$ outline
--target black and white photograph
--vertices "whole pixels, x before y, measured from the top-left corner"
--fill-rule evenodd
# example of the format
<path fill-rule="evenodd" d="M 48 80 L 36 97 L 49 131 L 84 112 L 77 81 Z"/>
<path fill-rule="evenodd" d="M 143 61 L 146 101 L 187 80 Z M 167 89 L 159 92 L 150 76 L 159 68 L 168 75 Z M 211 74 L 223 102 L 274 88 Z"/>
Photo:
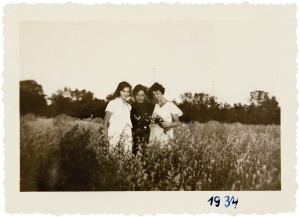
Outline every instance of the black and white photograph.
<path fill-rule="evenodd" d="M 288 50 L 287 43 L 280 43 L 287 32 L 278 32 L 278 26 L 274 26 L 262 16 L 260 21 L 229 21 L 225 23 L 215 21 L 189 22 L 179 21 L 155 22 L 23 22 L 20 27 L 21 66 L 20 81 L 20 191 L 143 191 L 256 190 L 281 190 L 280 155 L 280 100 L 277 88 L 280 82 L 278 72 L 286 59 L 283 52 L 270 54 L 265 50 Z"/>
<path fill-rule="evenodd" d="M 237 192 L 228 196 L 228 206 L 236 210 L 241 200 L 237 195 L 249 192 L 282 192 L 285 181 L 286 156 L 285 147 L 295 147 L 282 137 L 290 125 L 290 118 L 282 112 L 296 112 L 294 105 L 288 107 L 285 101 L 294 99 L 296 88 L 290 85 L 296 74 L 296 24 L 294 19 L 296 7 L 292 5 L 280 6 L 257 6 L 244 3 L 240 5 L 198 6 L 187 5 L 183 6 L 163 4 L 130 6 L 104 5 L 82 7 L 70 4 L 66 13 L 75 12 L 77 16 L 71 16 L 64 20 L 60 18 L 63 10 L 61 4 L 45 9 L 45 14 L 51 14 L 50 19 L 21 19 L 18 26 L 18 100 L 15 112 L 19 125 L 18 176 L 19 192 L 196 192 Z M 224 206 L 224 199 L 215 193 L 205 199 L 207 206 Z M 23 10 L 29 13 L 40 6 L 25 5 Z M 101 19 L 86 19 L 82 12 L 88 12 L 90 17 L 99 15 Z"/>

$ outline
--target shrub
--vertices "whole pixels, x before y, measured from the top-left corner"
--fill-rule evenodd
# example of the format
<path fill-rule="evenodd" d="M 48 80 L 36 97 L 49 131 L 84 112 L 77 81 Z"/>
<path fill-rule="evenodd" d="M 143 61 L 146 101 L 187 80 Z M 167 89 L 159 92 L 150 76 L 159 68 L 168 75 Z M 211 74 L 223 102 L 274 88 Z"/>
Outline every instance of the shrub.
<path fill-rule="evenodd" d="M 168 145 L 152 144 L 145 145 L 137 157 L 123 151 L 121 143 L 113 153 L 104 139 L 102 124 L 88 122 L 78 126 L 72 119 L 64 118 L 66 125 L 59 124 L 49 128 L 34 130 L 21 121 L 21 191 L 29 191 L 110 191 L 145 190 L 149 191 L 205 190 L 280 190 L 281 186 L 280 149 L 280 127 L 273 125 L 265 126 L 243 125 L 238 123 L 232 124 L 226 124 L 215 122 L 202 123 L 195 122 L 182 125 L 175 129 L 174 138 Z"/>
<path fill-rule="evenodd" d="M 27 114 L 23 116 L 21 116 L 21 120 L 26 121 L 32 121 L 36 120 L 36 116 L 34 114 L 30 113 L 28 114 Z"/>
<path fill-rule="evenodd" d="M 54 126 L 62 126 L 66 124 L 70 124 L 68 123 L 73 122 L 76 120 L 77 120 L 77 118 L 71 117 L 65 114 L 61 114 L 57 116 L 53 119 L 53 122 Z"/>
<path fill-rule="evenodd" d="M 97 118 L 92 119 L 92 122 L 97 123 L 102 125 L 103 123 L 103 119 L 99 117 L 95 117 Z"/>

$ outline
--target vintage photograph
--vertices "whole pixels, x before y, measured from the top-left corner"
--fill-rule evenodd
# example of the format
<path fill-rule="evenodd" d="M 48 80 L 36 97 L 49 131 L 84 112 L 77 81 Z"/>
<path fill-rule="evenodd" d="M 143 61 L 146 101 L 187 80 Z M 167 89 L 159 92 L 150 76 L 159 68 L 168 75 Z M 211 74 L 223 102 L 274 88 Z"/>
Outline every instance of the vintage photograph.
<path fill-rule="evenodd" d="M 254 24 L 251 20 L 187 22 L 183 21 L 149 22 L 21 22 L 20 31 L 20 191 L 145 191 L 258 190 L 281 190 L 280 123 L 280 99 L 277 87 L 280 82 L 278 75 L 285 53 L 270 55 L 266 50 L 286 49 L 282 39 L 287 33 L 278 34 L 278 26 L 274 26 L 262 16 Z"/>
<path fill-rule="evenodd" d="M 296 33 L 295 5 L 253 5 L 245 3 L 237 5 L 182 5 L 178 4 L 130 5 L 81 5 L 77 4 L 55 5 L 12 5 L 5 7 L 4 30 L 6 56 L 4 92 L 4 102 L 6 106 L 5 133 L 7 204 L 9 210 L 36 212 L 55 209 L 56 214 L 79 212 L 82 208 L 88 213 L 127 213 L 152 214 L 161 212 L 172 213 L 227 212 L 259 213 L 291 210 L 294 205 L 296 184 L 295 180 L 296 148 L 296 53 Z M 45 203 L 45 207 L 36 208 L 37 203 Z M 16 198 L 18 204 L 15 209 L 12 198 Z M 132 208 L 129 204 L 140 204 Z"/>

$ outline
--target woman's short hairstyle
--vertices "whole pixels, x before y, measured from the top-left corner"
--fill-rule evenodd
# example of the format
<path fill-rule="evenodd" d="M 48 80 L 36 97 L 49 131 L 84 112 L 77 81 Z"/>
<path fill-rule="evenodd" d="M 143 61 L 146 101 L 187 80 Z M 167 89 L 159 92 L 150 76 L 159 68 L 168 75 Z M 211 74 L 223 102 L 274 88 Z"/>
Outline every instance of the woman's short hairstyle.
<path fill-rule="evenodd" d="M 147 94 L 147 88 L 144 86 L 140 84 L 139 84 L 135 86 L 132 92 L 133 96 L 135 97 L 139 91 L 144 91 L 145 94 Z"/>
<path fill-rule="evenodd" d="M 160 84 L 156 82 L 149 88 L 148 93 L 148 97 L 151 99 L 153 99 L 153 91 L 160 91 L 163 95 L 165 92 L 165 88 Z"/>
<path fill-rule="evenodd" d="M 114 97 L 119 97 L 120 95 L 120 91 L 124 90 L 124 88 L 128 87 L 130 90 L 130 95 L 131 93 L 132 88 L 131 86 L 128 82 L 124 81 L 123 81 L 119 83 L 116 90 L 115 89 Z"/>

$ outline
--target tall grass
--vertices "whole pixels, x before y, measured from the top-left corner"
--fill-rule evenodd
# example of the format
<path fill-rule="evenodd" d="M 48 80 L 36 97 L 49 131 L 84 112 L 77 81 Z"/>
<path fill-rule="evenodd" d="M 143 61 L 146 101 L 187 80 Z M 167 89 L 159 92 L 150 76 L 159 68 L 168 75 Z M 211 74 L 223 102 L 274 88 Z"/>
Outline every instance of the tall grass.
<path fill-rule="evenodd" d="M 136 157 L 122 151 L 122 143 L 113 154 L 104 140 L 102 120 L 81 125 L 70 119 L 55 120 L 53 125 L 37 129 L 28 125 L 26 121 L 21 121 L 21 142 L 20 146 L 21 156 L 21 191 L 128 191 L 145 190 L 149 191 L 156 190 L 166 191 L 189 190 L 280 190 L 281 186 L 280 169 L 280 126 L 261 126 L 234 124 L 223 124 L 216 122 L 183 124 L 175 130 L 175 138 L 171 143 L 162 147 L 158 144 L 149 144 Z"/>

